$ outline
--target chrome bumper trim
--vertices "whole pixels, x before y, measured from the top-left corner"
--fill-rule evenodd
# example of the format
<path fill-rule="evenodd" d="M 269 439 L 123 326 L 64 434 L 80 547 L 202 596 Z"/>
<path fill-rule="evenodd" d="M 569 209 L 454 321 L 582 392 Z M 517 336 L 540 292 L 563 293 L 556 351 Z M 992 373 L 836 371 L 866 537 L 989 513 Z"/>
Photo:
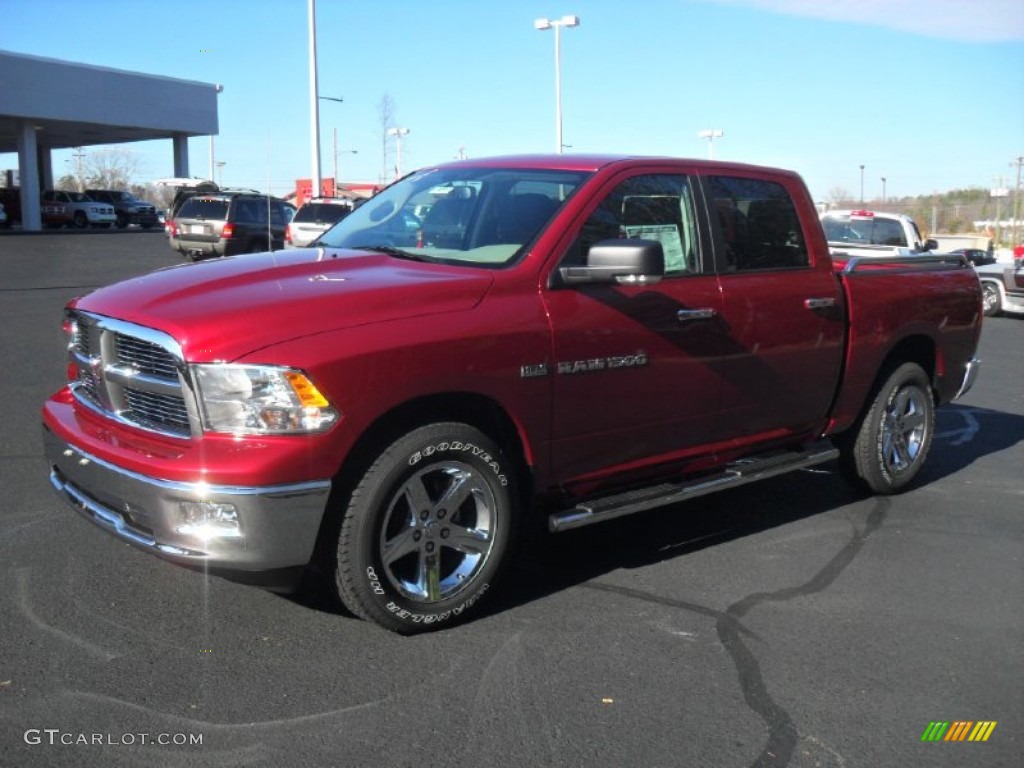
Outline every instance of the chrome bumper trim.
<path fill-rule="evenodd" d="M 201 564 L 229 571 L 262 571 L 306 565 L 310 561 L 331 486 L 329 480 L 274 486 L 237 487 L 161 480 L 132 472 L 97 458 L 56 437 L 49 429 L 44 428 L 44 448 L 51 468 L 50 482 L 61 497 L 86 518 L 124 541 L 169 560 L 185 564 Z M 198 501 L 231 504 L 237 511 L 240 535 L 232 537 L 202 537 L 177 531 L 182 524 L 181 503 Z"/>

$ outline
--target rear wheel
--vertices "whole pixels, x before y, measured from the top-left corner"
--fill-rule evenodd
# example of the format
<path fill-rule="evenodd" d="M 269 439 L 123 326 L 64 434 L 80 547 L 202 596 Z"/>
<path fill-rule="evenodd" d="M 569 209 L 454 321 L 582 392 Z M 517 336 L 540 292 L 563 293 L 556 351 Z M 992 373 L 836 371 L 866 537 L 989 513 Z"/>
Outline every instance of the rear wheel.
<path fill-rule="evenodd" d="M 985 316 L 995 316 L 1001 313 L 1002 307 L 1000 292 L 996 285 L 988 281 L 982 282 L 982 300 L 983 312 Z"/>
<path fill-rule="evenodd" d="M 905 363 L 892 372 L 878 391 L 867 412 L 849 441 L 841 446 L 843 453 L 842 462 L 848 473 L 872 491 L 879 494 L 893 494 L 905 488 L 914 478 L 923 466 L 933 437 L 935 418 L 934 404 L 927 375 L 917 363 Z"/>
<path fill-rule="evenodd" d="M 395 632 L 410 634 L 444 626 L 467 614 L 490 589 L 509 546 L 513 528 L 512 465 L 499 446 L 476 428 L 460 423 L 437 423 L 416 429 L 395 441 L 377 457 L 351 495 L 340 526 L 337 545 L 335 579 L 339 597 L 352 612 Z"/>
<path fill-rule="evenodd" d="M 128 220 L 124 214 L 118 213 L 116 219 L 116 227 L 119 229 L 125 229 L 128 225 Z"/>

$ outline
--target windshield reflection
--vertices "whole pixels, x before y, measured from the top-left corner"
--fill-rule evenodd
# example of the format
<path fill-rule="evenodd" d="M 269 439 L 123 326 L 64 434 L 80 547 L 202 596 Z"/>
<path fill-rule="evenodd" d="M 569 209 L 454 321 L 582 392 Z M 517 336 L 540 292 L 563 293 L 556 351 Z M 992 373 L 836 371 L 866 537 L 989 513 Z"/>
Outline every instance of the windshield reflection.
<path fill-rule="evenodd" d="M 317 245 L 334 248 L 378 249 L 384 252 L 419 259 L 493 266 L 507 265 L 526 249 L 556 212 L 590 174 L 586 172 L 541 169 L 467 168 L 424 169 L 381 191 L 321 236 Z"/>

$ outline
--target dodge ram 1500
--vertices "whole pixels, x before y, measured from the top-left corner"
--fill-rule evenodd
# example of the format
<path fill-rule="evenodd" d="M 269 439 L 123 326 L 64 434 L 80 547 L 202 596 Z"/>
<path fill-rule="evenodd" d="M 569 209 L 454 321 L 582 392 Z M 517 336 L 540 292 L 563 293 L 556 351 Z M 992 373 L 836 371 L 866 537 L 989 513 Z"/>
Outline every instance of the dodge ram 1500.
<path fill-rule="evenodd" d="M 406 634 L 465 619 L 490 591 L 519 525 L 537 515 L 555 532 L 676 502 L 833 460 L 853 479 L 881 495 L 903 490 L 918 475 L 933 439 L 935 408 L 963 394 L 975 380 L 982 305 L 978 278 L 964 260 L 931 256 L 853 259 L 834 264 L 810 196 L 796 173 L 746 165 L 673 159 L 565 155 L 479 159 L 423 168 L 383 190 L 322 236 L 315 248 L 234 257 L 173 267 L 94 291 L 67 306 L 68 382 L 43 405 L 44 434 L 53 487 L 76 509 L 121 539 L 175 562 L 233 574 L 284 576 L 323 558 L 341 601 L 353 614 Z"/>

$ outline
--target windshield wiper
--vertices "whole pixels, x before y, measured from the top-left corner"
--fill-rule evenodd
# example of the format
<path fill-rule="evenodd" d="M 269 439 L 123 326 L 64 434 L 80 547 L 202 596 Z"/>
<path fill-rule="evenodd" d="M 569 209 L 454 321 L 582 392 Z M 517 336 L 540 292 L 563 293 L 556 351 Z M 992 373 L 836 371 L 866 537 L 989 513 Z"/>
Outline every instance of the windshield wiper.
<path fill-rule="evenodd" d="M 424 255 L 409 252 L 392 246 L 379 245 L 381 246 L 352 246 L 351 249 L 356 250 L 368 251 L 381 253 L 398 258 L 423 262 L 430 262 L 434 260 Z"/>

